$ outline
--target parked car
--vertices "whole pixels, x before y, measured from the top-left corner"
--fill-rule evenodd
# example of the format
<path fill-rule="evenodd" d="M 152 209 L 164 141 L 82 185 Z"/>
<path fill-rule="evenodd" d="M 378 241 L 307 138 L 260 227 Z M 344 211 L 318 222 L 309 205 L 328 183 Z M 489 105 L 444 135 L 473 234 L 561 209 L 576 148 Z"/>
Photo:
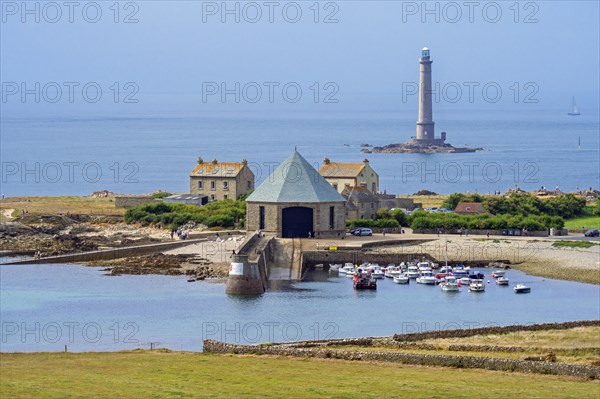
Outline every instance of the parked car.
<path fill-rule="evenodd" d="M 587 237 L 600 237 L 600 231 L 596 229 L 591 229 L 586 232 L 585 232 L 584 236 Z"/>
<path fill-rule="evenodd" d="M 355 236 L 372 236 L 373 234 L 373 233 L 372 229 L 368 228 L 359 228 L 351 231 L 351 234 Z"/>

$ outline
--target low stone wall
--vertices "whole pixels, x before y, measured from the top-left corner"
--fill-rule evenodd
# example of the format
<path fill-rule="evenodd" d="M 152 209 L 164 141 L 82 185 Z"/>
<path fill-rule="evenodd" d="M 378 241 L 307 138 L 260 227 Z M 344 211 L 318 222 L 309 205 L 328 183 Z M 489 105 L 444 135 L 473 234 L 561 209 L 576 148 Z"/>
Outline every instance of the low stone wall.
<path fill-rule="evenodd" d="M 161 199 L 152 198 L 149 196 L 125 196 L 121 197 L 117 196 L 115 199 L 115 208 L 132 208 L 140 205 L 149 203 L 162 202 Z"/>
<path fill-rule="evenodd" d="M 478 335 L 500 334 L 525 331 L 536 331 L 558 329 L 568 329 L 577 327 L 600 326 L 600 320 L 588 320 L 586 321 L 580 321 L 557 323 L 549 323 L 524 325 L 497 326 L 467 329 L 445 330 L 438 330 L 404 334 L 394 334 L 393 339 L 397 341 L 417 341 L 429 339 L 462 338 Z"/>
<path fill-rule="evenodd" d="M 468 229 L 468 235 L 486 235 L 489 233 L 490 236 L 503 236 L 507 237 L 516 236 L 521 236 L 520 232 L 516 229 L 503 229 L 499 230 L 477 229 Z M 544 230 L 542 231 L 528 231 L 526 236 L 537 237 L 549 237 L 549 231 Z M 414 229 L 413 232 L 415 234 L 437 234 L 437 229 Z M 450 234 L 455 235 L 460 235 L 459 229 L 444 229 L 442 233 L 444 235 Z M 510 231 L 519 233 L 517 234 L 510 234 Z M 463 229 L 463 235 L 465 235 L 465 229 Z"/>
<path fill-rule="evenodd" d="M 90 251 L 73 254 L 69 254 L 40 258 L 35 258 L 24 260 L 2 263 L 11 265 L 22 264 L 76 263 L 103 260 L 110 260 L 128 257 L 147 255 L 174 249 L 176 248 L 206 241 L 203 239 L 197 239 L 191 240 L 170 241 L 153 244 L 148 244 L 108 249 L 104 250 Z"/>
<path fill-rule="evenodd" d="M 282 348 L 264 345 L 250 346 L 230 344 L 212 340 L 204 340 L 204 352 L 214 353 L 268 355 L 300 357 L 327 358 L 345 360 L 373 361 L 444 367 L 469 368 L 542 374 L 567 375 L 590 379 L 600 379 L 600 367 L 594 366 L 520 360 L 483 357 L 424 354 L 392 352 L 362 351 L 335 350 L 307 348 Z"/>

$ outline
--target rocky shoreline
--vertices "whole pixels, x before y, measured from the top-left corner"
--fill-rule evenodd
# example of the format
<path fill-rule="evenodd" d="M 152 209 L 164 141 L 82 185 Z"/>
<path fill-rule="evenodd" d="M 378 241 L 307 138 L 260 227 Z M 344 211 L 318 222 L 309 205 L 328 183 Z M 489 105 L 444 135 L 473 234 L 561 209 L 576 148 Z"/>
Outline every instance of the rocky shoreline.
<path fill-rule="evenodd" d="M 210 264 L 208 260 L 185 254 L 171 255 L 159 253 L 151 255 L 131 257 L 104 261 L 88 262 L 87 266 L 107 266 L 105 270 L 110 276 L 129 275 L 143 275 L 150 274 L 175 276 L 176 275 L 184 275 L 196 280 L 201 280 L 219 278 L 226 278 L 228 274 L 227 267 Z"/>
<path fill-rule="evenodd" d="M 375 146 L 371 148 L 365 148 L 361 149 L 361 153 L 468 153 L 480 151 L 483 151 L 483 148 L 455 147 L 449 144 L 441 146 L 431 145 L 426 146 L 424 145 L 417 145 L 401 143 L 394 144 L 390 144 L 383 146 Z"/>

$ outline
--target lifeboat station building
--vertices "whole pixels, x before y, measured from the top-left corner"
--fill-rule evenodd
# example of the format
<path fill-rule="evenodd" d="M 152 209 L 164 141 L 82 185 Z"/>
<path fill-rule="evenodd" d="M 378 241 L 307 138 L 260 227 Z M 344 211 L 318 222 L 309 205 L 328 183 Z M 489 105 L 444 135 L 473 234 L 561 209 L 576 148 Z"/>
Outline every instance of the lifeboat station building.
<path fill-rule="evenodd" d="M 246 200 L 247 207 L 246 224 L 248 231 L 261 231 L 267 234 L 283 238 L 324 238 L 339 237 L 345 235 L 346 200 L 307 160 L 295 150 Z"/>

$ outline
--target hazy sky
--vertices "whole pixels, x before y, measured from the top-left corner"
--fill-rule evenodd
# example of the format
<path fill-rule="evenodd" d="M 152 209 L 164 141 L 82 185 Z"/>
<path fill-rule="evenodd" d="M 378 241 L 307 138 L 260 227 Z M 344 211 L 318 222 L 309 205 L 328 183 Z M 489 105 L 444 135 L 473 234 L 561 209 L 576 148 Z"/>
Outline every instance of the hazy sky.
<path fill-rule="evenodd" d="M 82 100 L 81 87 L 93 81 L 103 90 L 102 99 L 96 106 L 122 110 L 124 94 L 140 100 L 135 112 L 170 106 L 188 101 L 184 93 L 201 96 L 208 82 L 225 83 L 232 88 L 256 81 L 264 90 L 259 104 L 268 104 L 268 89 L 263 82 L 276 82 L 274 102 L 287 103 L 282 99 L 281 86 L 294 81 L 303 89 L 303 103 L 317 94 L 311 84 L 318 82 L 320 103 L 327 94 L 341 103 L 388 101 L 386 95 L 399 96 L 418 80 L 418 60 L 422 46 L 428 46 L 432 52 L 434 77 L 449 98 L 455 98 L 455 87 L 462 87 L 462 97 L 457 103 L 462 107 L 490 105 L 481 90 L 486 84 L 502 88 L 502 104 L 523 106 L 527 95 L 539 101 L 538 107 L 567 108 L 573 94 L 582 109 L 598 110 L 599 100 L 599 1 L 403 2 L 399 1 L 269 2 L 138 1 L 119 3 L 118 16 L 113 1 L 77 2 L 70 8 L 63 3 L 27 2 L 31 14 L 23 10 L 23 2 L 2 1 L 1 48 L 2 111 L 4 116 L 43 109 L 68 109 L 68 89 L 64 82 L 75 82 L 73 103 L 89 109 L 91 104 Z M 36 105 L 33 93 L 21 99 L 22 84 L 35 91 L 35 82 L 40 82 L 40 90 L 51 81 L 64 88 L 61 99 L 52 105 L 47 99 L 54 98 L 52 84 Z M 219 94 L 206 96 L 203 106 L 223 106 Z M 465 82 L 475 86 L 473 102 L 468 101 L 468 87 Z M 152 93 L 173 93 L 169 101 L 164 101 Z M 114 82 L 118 82 L 119 94 L 117 105 L 114 100 Z M 228 95 L 225 105 L 235 106 L 234 95 Z M 250 86 L 246 97 L 254 97 Z M 226 14 L 224 7 L 235 11 Z"/>

